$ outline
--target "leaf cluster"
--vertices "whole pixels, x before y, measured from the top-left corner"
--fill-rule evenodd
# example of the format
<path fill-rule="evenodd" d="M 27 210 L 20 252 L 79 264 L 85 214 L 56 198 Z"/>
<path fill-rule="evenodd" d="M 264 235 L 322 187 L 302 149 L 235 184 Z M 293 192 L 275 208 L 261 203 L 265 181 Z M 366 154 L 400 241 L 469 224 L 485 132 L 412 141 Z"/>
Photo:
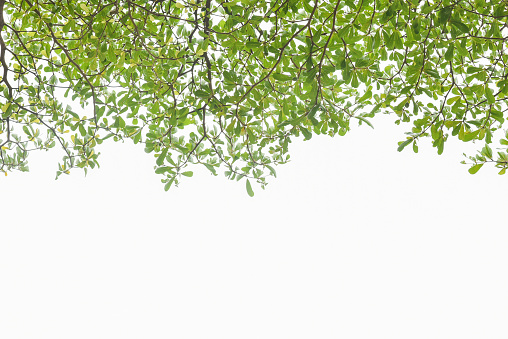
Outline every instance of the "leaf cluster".
<path fill-rule="evenodd" d="M 268 175 L 275 175 L 274 166 L 289 161 L 288 149 L 292 139 L 301 135 L 306 141 L 319 134 L 344 136 L 350 129 L 352 120 L 372 126 L 369 119 L 380 113 L 393 114 L 396 123 L 411 123 L 412 127 L 398 147 L 399 152 L 411 143 L 416 153 L 421 138 L 430 137 L 439 154 L 443 153 L 446 140 L 451 136 L 466 142 L 479 141 L 485 144 L 477 157 L 471 157 L 473 174 L 486 162 L 492 162 L 504 172 L 507 166 L 506 138 L 501 140 L 501 149 L 495 156 L 490 147 L 495 133 L 505 121 L 508 82 L 506 44 L 508 37 L 508 8 L 506 4 L 481 0 L 467 1 L 366 0 L 362 1 L 298 0 L 267 1 L 239 0 L 224 2 L 213 0 L 167 1 L 128 0 L 90 0 L 41 2 L 29 0 L 0 0 L 0 108 L 0 171 L 28 170 L 27 157 L 30 151 L 60 147 L 64 155 L 56 177 L 76 167 L 87 169 L 98 165 L 97 145 L 110 138 L 116 141 L 130 139 L 155 157 L 155 172 L 161 175 L 166 190 L 193 172 L 185 169 L 191 164 L 202 164 L 215 176 L 221 167 L 229 179 L 252 179 L 264 186 Z M 253 194 L 251 183 L 247 181 L 248 194 Z"/>

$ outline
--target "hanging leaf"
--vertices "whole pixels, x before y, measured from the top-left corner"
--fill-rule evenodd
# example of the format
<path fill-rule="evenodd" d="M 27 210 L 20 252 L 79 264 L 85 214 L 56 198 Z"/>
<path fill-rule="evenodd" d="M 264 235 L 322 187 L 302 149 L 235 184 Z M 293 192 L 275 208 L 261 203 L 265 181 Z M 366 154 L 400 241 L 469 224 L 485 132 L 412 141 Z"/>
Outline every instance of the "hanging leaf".
<path fill-rule="evenodd" d="M 252 197 L 254 196 L 254 192 L 250 183 L 249 179 L 247 179 L 246 182 L 246 189 L 249 196 Z"/>
<path fill-rule="evenodd" d="M 478 172 L 479 170 L 483 165 L 484 164 L 477 164 L 473 166 L 468 170 L 470 174 L 474 174 Z"/>
<path fill-rule="evenodd" d="M 400 152 L 408 145 L 412 142 L 412 139 L 409 139 L 401 143 L 400 144 L 397 150 L 399 152 Z"/>

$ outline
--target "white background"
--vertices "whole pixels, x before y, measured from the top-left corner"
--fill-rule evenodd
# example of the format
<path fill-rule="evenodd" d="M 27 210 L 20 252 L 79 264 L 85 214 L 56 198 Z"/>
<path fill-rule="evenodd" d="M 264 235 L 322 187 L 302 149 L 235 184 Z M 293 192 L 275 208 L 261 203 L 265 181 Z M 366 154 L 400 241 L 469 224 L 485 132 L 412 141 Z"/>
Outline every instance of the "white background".
<path fill-rule="evenodd" d="M 90 171 L 86 179 L 80 170 L 54 181 L 59 152 L 32 154 L 29 173 L 12 173 L 0 179 L 0 338 L 5 339 L 219 338 L 223 339 L 346 338 L 474 338 L 505 339 L 508 335 L 508 230 L 507 207 L 508 178 L 487 165 L 472 177 L 461 163 L 463 151 L 482 147 L 451 140 L 440 157 L 427 141 L 420 144 L 420 154 L 413 154 L 410 146 L 400 154 L 396 149 L 406 127 L 401 129 L 385 118 L 374 119 L 375 131 L 364 125 L 344 137 L 319 137 L 291 144 L 292 163 L 277 167 L 278 179 L 271 180 L 265 192 L 255 185 L 255 198 L 247 197 L 244 182 L 232 182 L 194 167 L 194 178 L 185 178 L 179 187 L 164 192 L 159 176 L 153 173 L 154 158 L 130 143 L 101 144 L 101 169 Z"/>

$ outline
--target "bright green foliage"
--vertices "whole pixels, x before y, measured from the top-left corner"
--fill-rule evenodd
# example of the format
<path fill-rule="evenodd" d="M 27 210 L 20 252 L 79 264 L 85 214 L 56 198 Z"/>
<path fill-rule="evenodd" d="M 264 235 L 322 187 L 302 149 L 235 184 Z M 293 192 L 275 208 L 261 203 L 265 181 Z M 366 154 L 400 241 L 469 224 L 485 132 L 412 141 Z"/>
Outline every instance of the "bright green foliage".
<path fill-rule="evenodd" d="M 396 122 L 412 122 L 413 126 L 398 151 L 411 143 L 416 153 L 419 138 L 430 136 L 440 155 L 450 134 L 464 141 L 480 140 L 486 144 L 492 143 L 493 134 L 504 121 L 508 91 L 507 55 L 508 11 L 507 1 L 473 0 L 469 1 L 365 0 L 361 1 L 239 0 L 219 2 L 215 0 L 115 0 L 58 0 L 47 2 L 32 0 L 0 0 L 1 91 L 0 170 L 27 170 L 27 156 L 30 150 L 59 147 L 65 152 L 56 176 L 75 167 L 85 168 L 97 166 L 98 154 L 93 148 L 108 138 L 117 140 L 131 139 L 155 155 L 156 173 L 164 175 L 165 189 L 177 183 L 181 176 L 192 177 L 192 172 L 185 169 L 189 163 L 202 164 L 215 175 L 220 166 L 231 179 L 252 178 L 264 185 L 266 175 L 276 175 L 272 166 L 289 161 L 288 146 L 294 136 L 311 139 L 314 134 L 345 135 L 353 121 L 370 125 L 368 119 L 380 112 L 393 114 Z M 504 171 L 508 163 L 508 136 L 500 141 L 504 148 L 496 154 L 486 145 L 476 158 L 470 172 L 474 173 L 486 162 L 493 162 Z M 253 194 L 251 186 L 247 181 L 247 191 Z"/>

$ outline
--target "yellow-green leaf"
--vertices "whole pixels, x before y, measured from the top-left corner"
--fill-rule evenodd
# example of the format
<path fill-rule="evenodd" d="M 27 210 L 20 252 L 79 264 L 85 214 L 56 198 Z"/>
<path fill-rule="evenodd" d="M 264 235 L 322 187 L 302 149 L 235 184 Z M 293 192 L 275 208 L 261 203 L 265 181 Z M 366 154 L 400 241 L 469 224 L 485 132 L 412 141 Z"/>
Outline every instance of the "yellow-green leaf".
<path fill-rule="evenodd" d="M 470 174 L 474 174 L 478 172 L 479 170 L 483 165 L 483 163 L 481 164 L 477 164 L 473 166 L 468 170 Z"/>

